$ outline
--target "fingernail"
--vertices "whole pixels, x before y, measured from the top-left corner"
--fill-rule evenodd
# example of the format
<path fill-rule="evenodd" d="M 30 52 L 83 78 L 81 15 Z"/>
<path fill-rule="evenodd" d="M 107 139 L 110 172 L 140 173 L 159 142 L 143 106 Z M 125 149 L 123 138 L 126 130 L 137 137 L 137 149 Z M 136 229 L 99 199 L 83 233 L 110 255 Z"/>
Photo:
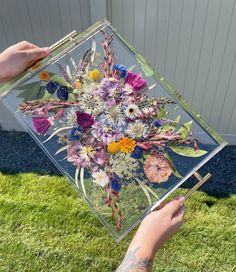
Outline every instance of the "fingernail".
<path fill-rule="evenodd" d="M 46 47 L 42 48 L 45 52 L 50 52 L 50 48 L 49 47 Z"/>
<path fill-rule="evenodd" d="M 185 199 L 185 197 L 184 196 L 180 196 L 178 199 L 179 202 L 184 203 Z"/>

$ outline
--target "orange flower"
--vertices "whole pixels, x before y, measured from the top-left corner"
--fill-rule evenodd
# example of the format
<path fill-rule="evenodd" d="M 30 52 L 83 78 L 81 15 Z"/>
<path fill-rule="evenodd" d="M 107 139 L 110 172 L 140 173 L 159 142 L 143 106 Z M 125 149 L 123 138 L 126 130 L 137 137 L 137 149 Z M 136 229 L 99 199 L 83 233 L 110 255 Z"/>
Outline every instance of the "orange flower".
<path fill-rule="evenodd" d="M 144 162 L 144 172 L 147 177 L 151 182 L 155 182 L 159 183 L 167 181 L 172 173 L 172 171 L 171 167 L 169 163 L 163 156 L 159 155 L 148 155 L 145 161 Z"/>
<path fill-rule="evenodd" d="M 44 70 L 40 72 L 38 76 L 40 80 L 47 81 L 49 81 L 51 77 L 49 72 L 45 70 Z"/>
<path fill-rule="evenodd" d="M 134 149 L 136 144 L 134 140 L 126 137 L 123 138 L 119 141 L 120 145 L 120 150 L 125 153 L 131 153 Z"/>
<path fill-rule="evenodd" d="M 81 84 L 80 80 L 77 80 L 73 83 L 75 83 L 75 87 L 76 89 L 80 89 L 81 85 Z"/>
<path fill-rule="evenodd" d="M 107 149 L 110 154 L 115 154 L 119 152 L 120 152 L 121 148 L 121 146 L 119 142 L 113 142 L 109 144 L 108 143 Z"/>

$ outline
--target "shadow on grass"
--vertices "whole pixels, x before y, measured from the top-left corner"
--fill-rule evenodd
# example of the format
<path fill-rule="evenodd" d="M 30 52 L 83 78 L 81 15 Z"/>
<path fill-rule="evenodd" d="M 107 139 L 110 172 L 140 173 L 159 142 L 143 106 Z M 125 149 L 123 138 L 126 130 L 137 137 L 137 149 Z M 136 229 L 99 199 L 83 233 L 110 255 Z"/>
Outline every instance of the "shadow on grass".
<path fill-rule="evenodd" d="M 56 175 L 61 176 L 61 174 L 49 159 L 27 133 L 17 132 L 12 132 L 0 131 L 0 171 L 7 174 L 30 172 L 35 172 L 44 175 Z M 236 194 L 236 146 L 226 146 L 224 149 L 201 168 L 200 173 L 203 175 L 209 172 L 213 175 L 210 180 L 200 188 L 200 190 L 216 197 L 226 197 L 232 194 Z M 184 188 L 191 188 L 196 182 L 195 178 L 192 177 L 181 186 Z"/>

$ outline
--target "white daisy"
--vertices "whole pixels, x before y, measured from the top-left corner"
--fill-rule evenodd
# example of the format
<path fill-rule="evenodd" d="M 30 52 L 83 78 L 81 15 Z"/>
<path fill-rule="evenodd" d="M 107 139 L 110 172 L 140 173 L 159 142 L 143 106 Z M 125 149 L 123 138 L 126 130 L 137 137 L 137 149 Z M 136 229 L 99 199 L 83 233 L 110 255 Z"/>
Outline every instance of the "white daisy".
<path fill-rule="evenodd" d="M 131 138 L 140 138 L 145 137 L 147 136 L 148 128 L 146 125 L 139 120 L 137 120 L 134 122 L 129 124 L 127 129 L 126 132 Z"/>
<path fill-rule="evenodd" d="M 135 119 L 138 115 L 140 112 L 139 107 L 135 104 L 129 104 L 125 110 L 124 113 L 125 111 L 125 115 L 131 119 Z"/>
<path fill-rule="evenodd" d="M 95 172 L 92 174 L 93 180 L 93 182 L 101 186 L 102 187 L 103 187 L 107 184 L 108 184 L 110 180 L 105 171 L 101 170 L 97 171 L 99 172 Z"/>

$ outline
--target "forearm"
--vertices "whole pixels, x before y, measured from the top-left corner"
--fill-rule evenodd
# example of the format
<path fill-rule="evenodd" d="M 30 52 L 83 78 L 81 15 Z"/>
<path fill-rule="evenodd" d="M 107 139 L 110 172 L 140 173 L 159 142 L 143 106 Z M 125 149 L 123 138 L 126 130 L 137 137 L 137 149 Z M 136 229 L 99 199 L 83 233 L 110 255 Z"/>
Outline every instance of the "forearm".
<path fill-rule="evenodd" d="M 156 253 L 161 246 L 175 234 L 183 223 L 184 207 L 183 203 L 185 198 L 181 197 L 168 203 L 163 207 L 159 210 L 151 213 L 143 220 L 130 245 L 123 261 L 119 267 L 116 272 L 151 272 L 152 268 L 152 263 Z"/>
<path fill-rule="evenodd" d="M 144 249 L 140 246 L 138 247 L 130 247 L 124 259 L 119 267 L 116 271 L 117 272 L 151 272 L 153 259 L 153 255 L 152 253 L 150 254 L 146 253 Z"/>
<path fill-rule="evenodd" d="M 137 232 L 132 241 L 127 251 L 126 255 L 124 259 L 119 267 L 116 272 L 150 272 L 152 269 L 152 265 L 153 259 L 155 256 L 157 248 L 155 244 L 143 233 L 142 228 L 137 231 Z"/>

